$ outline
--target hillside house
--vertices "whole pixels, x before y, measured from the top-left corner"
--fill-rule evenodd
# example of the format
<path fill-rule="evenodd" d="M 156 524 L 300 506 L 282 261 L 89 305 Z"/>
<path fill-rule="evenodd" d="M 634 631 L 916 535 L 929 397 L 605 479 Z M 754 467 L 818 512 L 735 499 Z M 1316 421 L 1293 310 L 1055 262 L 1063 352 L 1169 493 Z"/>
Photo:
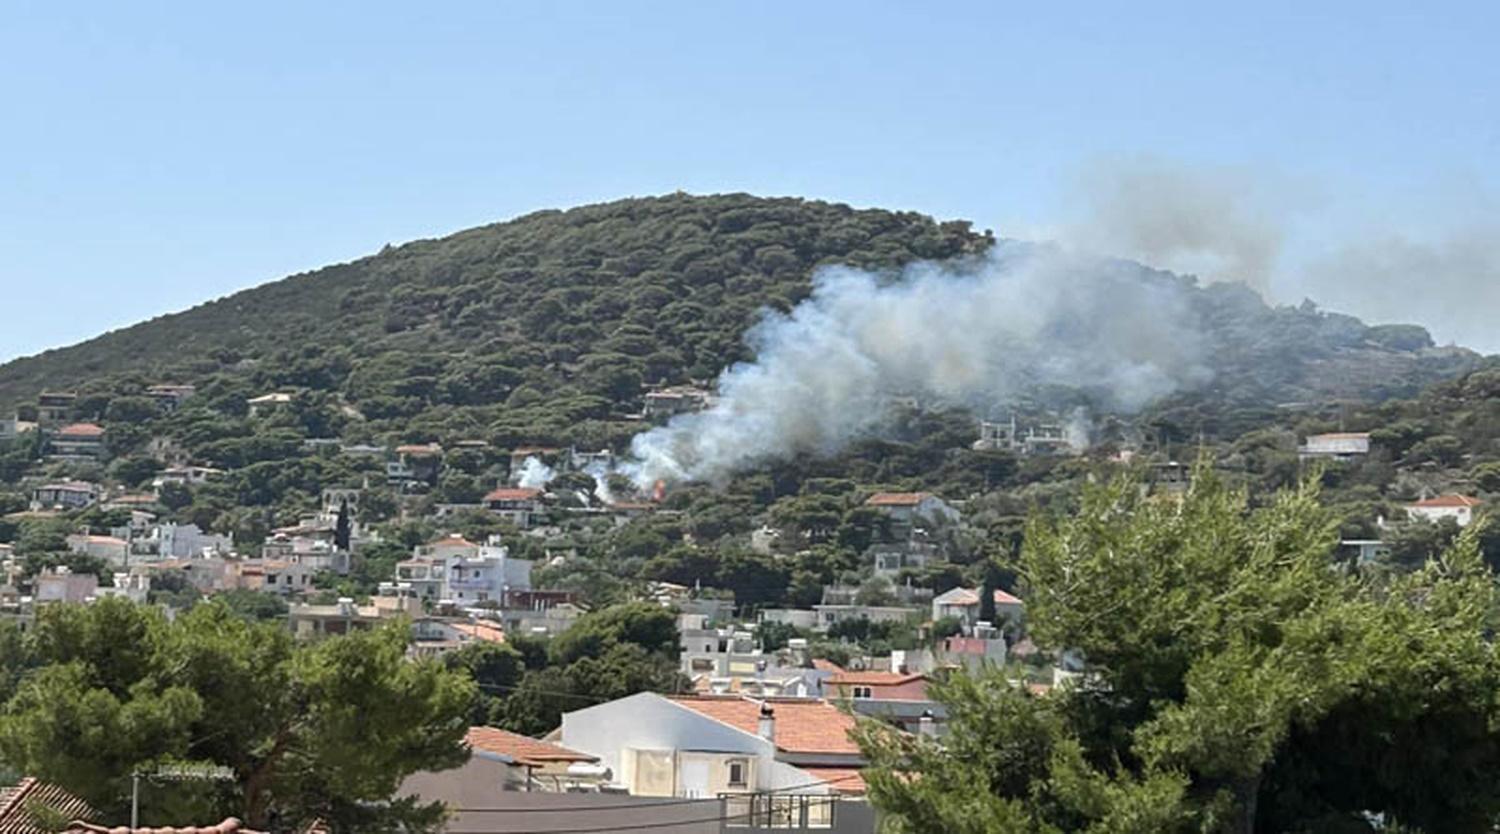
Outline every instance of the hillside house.
<path fill-rule="evenodd" d="M 533 519 L 542 509 L 542 491 L 538 489 L 516 487 L 496 489 L 485 495 L 482 501 L 485 508 L 509 520 L 519 528 L 525 529 L 531 525 Z"/>
<path fill-rule="evenodd" d="M 942 499 L 930 493 L 917 492 L 913 493 L 878 493 L 871 496 L 864 502 L 866 506 L 878 509 L 898 525 L 909 527 L 925 521 L 931 523 L 957 523 L 960 519 L 960 513 L 954 508 Z"/>
<path fill-rule="evenodd" d="M 1370 448 L 1370 434 L 1365 432 L 1339 432 L 1307 436 L 1303 445 L 1298 448 L 1299 458 L 1303 460 L 1317 459 L 1350 460 L 1369 454 Z"/>
<path fill-rule="evenodd" d="M 813 606 L 815 621 L 814 632 L 825 632 L 834 625 L 843 621 L 864 619 L 874 623 L 888 622 L 903 623 L 912 620 L 914 612 L 910 608 L 891 606 L 877 606 L 853 604 L 821 604 Z"/>
<path fill-rule="evenodd" d="M 44 427 L 65 424 L 71 419 L 77 396 L 75 392 L 61 392 L 45 391 L 38 395 L 37 406 L 38 422 Z"/>
<path fill-rule="evenodd" d="M 32 490 L 32 508 L 37 509 L 79 509 L 94 504 L 102 493 L 101 487 L 93 483 L 78 481 L 68 481 L 45 484 Z"/>
<path fill-rule="evenodd" d="M 971 627 L 979 623 L 980 601 L 980 589 L 954 588 L 932 599 L 932 620 L 937 621 L 946 618 L 956 618 L 964 627 Z M 1025 617 L 1024 601 L 1000 589 L 993 589 L 996 620 L 1020 623 Z"/>
<path fill-rule="evenodd" d="M 295 399 L 295 394 L 284 392 L 272 392 L 246 400 L 249 417 L 254 418 L 266 415 L 286 407 L 293 403 Z"/>
<path fill-rule="evenodd" d="M 282 533 L 276 533 L 263 543 L 261 554 L 263 559 L 284 561 L 305 567 L 315 572 L 332 572 L 347 576 L 351 566 L 351 552 L 337 549 L 330 539 Z"/>
<path fill-rule="evenodd" d="M 247 590 L 260 591 L 287 596 L 313 591 L 312 578 L 318 571 L 308 566 L 278 559 L 245 559 L 228 561 L 231 577 L 235 587 Z"/>
<path fill-rule="evenodd" d="M 70 552 L 87 555 L 103 560 L 112 567 L 123 567 L 128 564 L 130 555 L 130 544 L 126 540 L 112 536 L 103 536 L 80 533 L 67 536 L 65 541 Z"/>
<path fill-rule="evenodd" d="M 145 567 L 152 576 L 175 574 L 182 577 L 187 583 L 202 593 L 211 594 L 236 587 L 236 576 L 233 571 L 233 560 L 217 557 L 207 558 L 165 559 L 146 563 Z"/>
<path fill-rule="evenodd" d="M 180 384 L 165 383 L 149 386 L 144 395 L 157 403 L 162 410 L 169 413 L 177 410 L 181 404 L 195 393 L 195 386 L 191 384 Z"/>
<path fill-rule="evenodd" d="M 660 419 L 705 410 L 712 402 L 712 395 L 706 390 L 689 386 L 675 386 L 648 392 L 644 398 L 643 416 L 647 419 Z"/>
<path fill-rule="evenodd" d="M 924 675 L 895 672 L 861 671 L 844 671 L 833 675 L 824 681 L 825 690 L 830 698 L 852 700 L 917 701 L 928 702 L 927 689 L 928 678 Z"/>
<path fill-rule="evenodd" d="M 509 557 L 509 550 L 494 538 L 483 546 L 454 535 L 418 548 L 413 558 L 398 563 L 396 567 L 395 586 L 406 585 L 418 599 L 444 600 L 460 605 L 482 602 L 496 602 L 503 606 L 513 605 L 516 594 L 531 590 L 531 562 Z"/>
<path fill-rule="evenodd" d="M 862 794 L 865 788 L 859 772 L 866 763 L 850 735 L 855 720 L 827 701 L 808 699 L 749 699 L 736 696 L 665 696 L 647 692 L 563 714 L 560 742 L 566 747 L 595 755 L 621 786 L 636 796 L 706 797 L 774 791 L 796 794 Z"/>
<path fill-rule="evenodd" d="M 163 470 L 153 480 L 152 487 L 159 492 L 162 486 L 168 483 L 173 483 L 191 486 L 202 485 L 218 475 L 223 474 L 223 470 L 202 466 L 187 465 L 170 467 Z"/>
<path fill-rule="evenodd" d="M 1060 424 L 1040 424 L 1020 425 L 1013 416 L 1008 422 L 980 422 L 980 437 L 971 445 L 975 451 L 1005 451 L 1022 456 L 1031 456 L 1061 454 L 1072 454 L 1081 450 L 1077 449 L 1073 440 L 1069 438 L 1067 428 Z"/>
<path fill-rule="evenodd" d="M 45 570 L 34 578 L 34 599 L 37 604 L 59 603 L 74 604 L 83 604 L 95 598 L 98 590 L 98 579 L 93 573 L 74 573 L 64 566 Z"/>
<path fill-rule="evenodd" d="M 233 536 L 206 533 L 195 524 L 178 524 L 164 523 L 155 527 L 150 537 L 156 541 L 155 553 L 162 559 L 175 559 L 196 558 L 214 555 L 223 556 L 234 552 Z"/>
<path fill-rule="evenodd" d="M 1414 520 L 1420 519 L 1435 523 L 1450 517 L 1461 527 L 1466 526 L 1473 521 L 1474 512 L 1482 503 L 1478 498 L 1458 494 L 1447 494 L 1422 500 L 1405 506 L 1409 517 Z"/>
<path fill-rule="evenodd" d="M 386 462 L 386 473 L 388 484 L 402 485 L 421 482 L 429 482 L 435 479 L 441 470 L 443 449 L 439 444 L 408 444 L 397 446 L 393 451 L 395 458 Z"/>
<path fill-rule="evenodd" d="M 419 618 L 422 614 L 421 601 L 410 597 L 373 596 L 369 605 L 356 605 L 351 598 L 340 598 L 335 604 L 292 604 L 289 608 L 288 620 L 291 630 L 296 636 L 305 638 L 349 633 L 373 628 L 396 617 Z"/>
<path fill-rule="evenodd" d="M 106 452 L 105 440 L 106 432 L 104 428 L 92 423 L 79 423 L 66 426 L 55 432 L 50 439 L 49 444 L 53 455 L 59 458 L 73 460 L 92 460 L 104 457 Z"/>

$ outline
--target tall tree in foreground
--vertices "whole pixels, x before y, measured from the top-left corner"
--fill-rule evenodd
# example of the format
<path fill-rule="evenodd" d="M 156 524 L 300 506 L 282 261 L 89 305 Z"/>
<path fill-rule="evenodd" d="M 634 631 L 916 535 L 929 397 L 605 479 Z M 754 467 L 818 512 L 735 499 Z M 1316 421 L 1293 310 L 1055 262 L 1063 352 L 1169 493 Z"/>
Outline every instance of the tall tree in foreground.
<path fill-rule="evenodd" d="M 90 606 L 54 606 L 42 612 L 28 640 L 33 666 L 0 714 L 0 761 L 67 788 L 116 820 L 127 815 L 132 771 L 152 772 L 167 764 L 202 764 L 226 767 L 234 776 L 226 783 L 146 782 L 141 791 L 142 822 L 161 823 L 239 816 L 255 827 L 285 828 L 319 817 L 339 831 L 429 830 L 442 810 L 393 800 L 402 779 L 414 771 L 455 766 L 468 756 L 462 743 L 474 690 L 469 678 L 433 663 L 406 660 L 407 631 L 401 624 L 309 645 L 296 642 L 280 623 L 254 623 L 216 602 L 205 603 L 169 622 L 156 611 L 111 598 Z"/>
<path fill-rule="evenodd" d="M 932 690 L 949 711 L 949 732 L 939 741 L 912 739 L 871 724 L 861 730 L 861 744 L 876 767 L 867 775 L 873 800 L 889 813 L 893 830 L 905 832 L 1374 831 L 1380 825 L 1431 832 L 1489 832 L 1500 817 L 1500 710 L 1494 697 L 1500 678 L 1485 623 L 1495 595 L 1472 528 L 1440 559 L 1405 577 L 1365 578 L 1334 566 L 1335 527 L 1309 483 L 1255 509 L 1201 466 L 1190 491 L 1179 499 L 1146 498 L 1127 480 L 1090 489 L 1076 518 L 1031 521 L 1020 565 L 1031 631 L 1039 643 L 1079 652 L 1087 672 L 1072 685 L 1035 697 L 997 671 L 957 676 Z"/>

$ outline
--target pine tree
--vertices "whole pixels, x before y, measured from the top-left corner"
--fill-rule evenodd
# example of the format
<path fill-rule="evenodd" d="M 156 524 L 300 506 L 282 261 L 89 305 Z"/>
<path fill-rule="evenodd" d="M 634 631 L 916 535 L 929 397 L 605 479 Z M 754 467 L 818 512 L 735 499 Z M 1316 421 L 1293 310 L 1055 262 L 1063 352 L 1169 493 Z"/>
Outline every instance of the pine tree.
<path fill-rule="evenodd" d="M 334 543 L 338 550 L 346 551 L 350 549 L 352 528 L 349 514 L 350 510 L 347 498 L 341 502 L 336 522 Z"/>

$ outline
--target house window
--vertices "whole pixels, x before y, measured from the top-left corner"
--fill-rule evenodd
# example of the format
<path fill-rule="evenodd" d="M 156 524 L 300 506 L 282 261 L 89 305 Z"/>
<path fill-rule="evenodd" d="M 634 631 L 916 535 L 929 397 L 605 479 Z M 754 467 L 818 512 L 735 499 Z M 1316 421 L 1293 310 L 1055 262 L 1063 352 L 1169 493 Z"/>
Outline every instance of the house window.
<path fill-rule="evenodd" d="M 728 775 L 728 787 L 742 788 L 747 786 L 746 774 L 747 770 L 747 764 L 746 760 L 737 759 L 731 760 L 727 763 Z"/>
<path fill-rule="evenodd" d="M 855 699 L 873 699 L 873 694 L 872 687 L 868 686 L 854 686 L 852 689 L 852 697 Z"/>

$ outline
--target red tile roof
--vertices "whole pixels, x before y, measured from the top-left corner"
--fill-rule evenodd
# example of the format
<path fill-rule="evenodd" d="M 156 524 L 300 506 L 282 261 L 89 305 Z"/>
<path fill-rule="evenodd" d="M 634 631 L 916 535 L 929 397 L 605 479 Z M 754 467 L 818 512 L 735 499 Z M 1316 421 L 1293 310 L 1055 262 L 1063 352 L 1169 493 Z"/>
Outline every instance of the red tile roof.
<path fill-rule="evenodd" d="M 442 447 L 436 444 L 411 444 L 397 446 L 394 451 L 398 454 L 418 456 L 434 456 L 442 453 Z"/>
<path fill-rule="evenodd" d="M 73 822 L 61 834 L 266 834 L 244 827 L 240 820 L 231 817 L 216 825 L 203 827 L 153 827 L 131 828 L 127 826 L 110 827 L 95 825 L 77 821 Z"/>
<path fill-rule="evenodd" d="M 93 816 L 95 812 L 87 803 L 58 786 L 42 782 L 34 778 L 25 778 L 17 786 L 0 788 L 0 834 L 44 834 L 48 830 L 35 824 L 29 809 L 35 803 L 55 809 L 65 818 Z"/>
<path fill-rule="evenodd" d="M 505 642 L 505 633 L 500 627 L 477 623 L 455 623 L 451 625 L 455 630 L 481 641 L 498 643 Z"/>
<path fill-rule="evenodd" d="M 474 546 L 474 544 L 460 535 L 458 536 L 449 536 L 433 542 L 431 546 Z"/>
<path fill-rule="evenodd" d="M 962 591 L 962 594 L 954 595 L 954 597 L 940 602 L 942 605 L 963 606 L 977 605 L 979 601 L 978 591 L 960 588 L 955 590 Z M 996 587 L 993 592 L 994 601 L 998 604 L 1004 604 L 1025 605 L 1022 600 Z"/>
<path fill-rule="evenodd" d="M 57 432 L 57 436 L 62 437 L 85 438 L 95 438 L 104 436 L 106 430 L 96 424 L 88 423 L 79 423 L 62 428 Z"/>
<path fill-rule="evenodd" d="M 866 500 L 865 504 L 869 506 L 915 506 L 930 498 L 934 497 L 931 493 L 917 492 L 915 493 L 877 493 Z"/>
<path fill-rule="evenodd" d="M 532 500 L 541 495 L 541 490 L 529 488 L 501 488 L 488 493 L 483 500 L 487 502 L 496 501 L 521 501 Z"/>
<path fill-rule="evenodd" d="M 1423 500 L 1410 505 L 1417 508 L 1470 508 L 1478 506 L 1482 503 L 1479 499 L 1467 496 L 1455 494 L 1447 494 Z"/>
<path fill-rule="evenodd" d="M 837 664 L 829 660 L 821 658 L 813 659 L 813 667 L 818 670 L 835 672 L 836 673 L 843 673 L 844 669 Z"/>
<path fill-rule="evenodd" d="M 769 698 L 763 701 L 773 709 L 775 721 L 775 743 L 778 749 L 792 753 L 815 753 L 857 755 L 861 752 L 848 735 L 855 726 L 855 719 L 826 701 L 807 699 Z M 676 704 L 753 735 L 757 735 L 762 701 L 733 696 L 678 696 L 671 698 Z"/>
<path fill-rule="evenodd" d="M 559 745 L 491 727 L 470 727 L 465 740 L 472 749 L 498 755 L 506 755 L 523 765 L 540 766 L 549 762 L 598 762 L 598 757 L 572 750 Z"/>
<path fill-rule="evenodd" d="M 834 789 L 840 793 L 861 795 L 867 792 L 867 787 L 858 768 L 850 767 L 846 768 L 832 767 L 801 767 L 800 769 L 808 773 L 815 779 Z"/>
<path fill-rule="evenodd" d="M 826 679 L 826 683 L 836 685 L 894 686 L 925 678 L 923 674 L 869 671 L 845 671 Z"/>

